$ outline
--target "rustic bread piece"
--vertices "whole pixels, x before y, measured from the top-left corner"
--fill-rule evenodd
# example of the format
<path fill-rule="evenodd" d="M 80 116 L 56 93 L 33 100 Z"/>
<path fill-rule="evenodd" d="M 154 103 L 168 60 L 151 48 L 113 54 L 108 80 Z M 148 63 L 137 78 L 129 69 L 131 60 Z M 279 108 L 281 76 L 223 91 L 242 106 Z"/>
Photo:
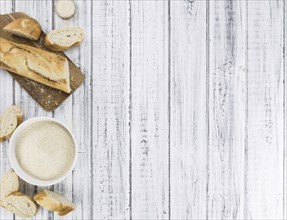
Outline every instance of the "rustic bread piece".
<path fill-rule="evenodd" d="M 58 0 L 56 4 L 56 11 L 59 16 L 64 19 L 68 19 L 72 17 L 75 13 L 75 4 L 73 0 Z"/>
<path fill-rule="evenodd" d="M 18 191 L 19 189 L 19 179 L 16 173 L 11 171 L 10 171 L 3 175 L 0 185 L 0 201 L 4 200 L 7 196 L 14 192 Z"/>
<path fill-rule="evenodd" d="M 45 190 L 41 192 L 34 196 L 34 200 L 41 206 L 48 210 L 56 212 L 58 212 L 58 215 L 63 216 L 74 210 L 76 207 L 77 206 L 62 196 L 54 192 L 47 190 Z"/>
<path fill-rule="evenodd" d="M 41 49 L 29 46 L 22 44 L 18 44 L 7 40 L 3 38 L 0 38 L 0 67 L 43 84 L 48 86 L 54 88 L 61 90 L 67 93 L 71 92 L 70 84 L 70 80 L 69 65 L 67 59 L 61 56 L 45 51 Z"/>
<path fill-rule="evenodd" d="M 8 108 L 0 118 L 0 142 L 4 141 L 6 139 L 11 136 L 14 131 L 23 120 L 23 115 L 22 111 L 19 107 L 15 106 L 11 106 L 13 107 Z"/>
<path fill-rule="evenodd" d="M 77 27 L 70 27 L 72 28 L 67 28 L 56 30 L 54 30 L 47 34 L 44 40 L 44 44 L 48 49 L 56 51 L 64 51 L 70 48 L 78 45 L 82 42 L 84 38 L 84 34 L 81 28 Z"/>
<path fill-rule="evenodd" d="M 23 115 L 22 108 L 21 110 L 18 106 L 14 105 L 10 107 L 5 111 L 8 113 L 13 114 L 17 116 L 18 125 L 22 123 L 23 119 Z"/>
<path fill-rule="evenodd" d="M 6 25 L 3 29 L 5 31 L 12 34 L 22 37 L 32 40 L 36 41 L 40 38 L 41 32 L 41 27 L 40 25 L 35 19 L 31 18 L 19 18 Z"/>
<path fill-rule="evenodd" d="M 36 203 L 32 200 L 32 198 L 19 192 L 14 192 L 1 201 L 0 204 L 3 208 L 5 208 L 18 216 L 24 218 L 30 218 L 36 215 L 38 207 Z"/>

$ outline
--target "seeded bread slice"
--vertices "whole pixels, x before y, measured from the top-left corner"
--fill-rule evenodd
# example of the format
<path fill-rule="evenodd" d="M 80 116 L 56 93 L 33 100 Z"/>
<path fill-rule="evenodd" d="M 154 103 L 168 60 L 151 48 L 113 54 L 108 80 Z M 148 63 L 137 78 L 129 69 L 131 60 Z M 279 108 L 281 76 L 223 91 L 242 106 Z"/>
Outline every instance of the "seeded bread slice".
<path fill-rule="evenodd" d="M 7 196 L 14 192 L 18 191 L 19 189 L 19 179 L 16 173 L 11 171 L 10 171 L 3 175 L 0 185 L 0 201 L 4 200 Z"/>
<path fill-rule="evenodd" d="M 74 210 L 76 207 L 77 206 L 62 196 L 54 192 L 47 190 L 45 190 L 39 193 L 34 196 L 34 200 L 41 206 L 46 209 L 51 211 L 58 212 L 58 215 L 63 216 Z"/>
<path fill-rule="evenodd" d="M 78 27 L 68 27 L 70 28 L 66 28 L 52 31 L 47 34 L 44 40 L 44 45 L 49 49 L 55 51 L 64 51 L 70 48 L 78 45 L 82 42 L 84 38 L 84 34 L 82 29 Z"/>
<path fill-rule="evenodd" d="M 12 34 L 22 37 L 32 40 L 36 41 L 40 38 L 41 32 L 41 27 L 39 23 L 35 20 L 36 19 L 24 17 L 26 18 L 21 18 L 17 19 L 6 25 L 3 29 L 5 31 Z"/>
<path fill-rule="evenodd" d="M 23 120 L 23 115 L 22 111 L 19 107 L 15 106 L 10 106 L 12 107 L 8 108 L 0 118 L 0 142 L 4 141 L 6 139 L 11 136 L 14 131 Z"/>
<path fill-rule="evenodd" d="M 38 207 L 36 203 L 32 200 L 32 198 L 19 192 L 14 192 L 1 201 L 0 204 L 3 208 L 5 208 L 18 216 L 24 218 L 30 218 L 36 215 Z"/>

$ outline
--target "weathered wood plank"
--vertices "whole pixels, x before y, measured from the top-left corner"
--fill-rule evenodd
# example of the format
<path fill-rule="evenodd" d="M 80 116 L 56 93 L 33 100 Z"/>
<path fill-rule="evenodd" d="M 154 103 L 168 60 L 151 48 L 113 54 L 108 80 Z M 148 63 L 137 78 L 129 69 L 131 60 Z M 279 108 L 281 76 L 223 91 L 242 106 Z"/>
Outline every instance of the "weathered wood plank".
<path fill-rule="evenodd" d="M 0 114 L 2 114 L 5 110 L 7 108 L 14 104 L 14 83 L 12 78 L 5 70 L 1 69 L 0 70 Z M 1 168 L 1 173 L 0 177 L 2 178 L 2 177 L 11 167 L 9 162 L 7 153 L 9 141 L 5 141 L 0 143 L 1 154 L 0 158 L 1 158 L 0 164 Z M 13 12 L 13 5 L 14 7 L 13 1 L 0 0 L 0 14 L 4 14 Z M 9 212 L 2 208 L 0 208 L 0 219 L 6 219 L 8 220 L 13 219 L 13 214 Z"/>
<path fill-rule="evenodd" d="M 207 56 L 206 52 L 207 48 L 206 39 L 207 20 L 206 1 L 171 1 L 170 13 L 171 23 L 171 33 L 170 48 L 171 52 L 170 65 L 171 74 L 170 79 L 170 118 L 171 122 L 170 127 L 170 166 L 171 202 L 170 209 L 171 219 L 206 219 L 206 186 L 207 174 L 206 170 L 207 160 L 206 153 L 207 145 L 207 108 L 206 104 L 207 94 L 206 62 Z"/>
<path fill-rule="evenodd" d="M 76 126 L 73 116 L 73 112 L 76 105 L 74 101 L 74 97 L 77 96 L 78 90 L 73 95 L 68 98 L 63 104 L 53 111 L 53 117 L 61 121 L 66 125 L 73 131 Z M 51 187 L 50 186 L 51 190 L 59 194 L 72 201 L 74 200 L 73 189 L 74 189 L 73 182 L 74 173 L 70 174 L 64 181 Z M 62 18 L 57 15 L 55 8 L 56 1 L 53 1 L 52 10 L 51 8 L 52 14 L 52 20 L 49 21 L 52 22 L 52 29 L 60 29 L 64 27 L 73 27 L 75 20 L 75 16 L 67 20 L 63 20 Z M 79 46 L 66 51 L 67 56 L 75 63 L 79 63 L 80 56 L 79 51 Z M 50 213 L 50 218 L 53 219 L 59 219 L 59 220 L 63 218 L 56 213 Z M 73 212 L 65 216 L 65 220 L 73 219 Z M 79 4 L 83 4 L 82 2 Z"/>
<path fill-rule="evenodd" d="M 50 30 L 52 27 L 51 19 L 52 21 L 52 1 L 48 0 L 43 1 L 29 0 L 23 1 L 15 1 L 15 11 L 26 12 L 30 16 L 38 20 L 41 25 L 43 30 L 46 31 Z M 52 116 L 52 114 L 48 113 L 44 110 L 28 95 L 26 91 L 19 86 L 18 83 L 15 83 L 15 104 L 19 106 L 23 109 L 24 113 L 25 119 L 29 119 L 36 116 Z M 25 193 L 31 196 L 41 189 L 26 183 L 22 183 L 20 189 Z M 48 219 L 49 214 L 47 210 L 40 209 L 37 215 L 32 219 Z M 17 217 L 14 219 L 22 219 Z"/>
<path fill-rule="evenodd" d="M 91 219 L 128 219 L 130 215 L 129 154 L 129 85 L 130 49 L 129 42 L 130 36 L 129 1 L 93 1 L 93 33 L 93 45 L 92 43 L 93 65 L 92 95 L 93 101 L 92 106 L 93 116 L 92 118 L 93 128 L 92 161 L 93 177 L 92 200 L 93 202 L 89 208 L 91 211 Z"/>
<path fill-rule="evenodd" d="M 168 1 L 131 1 L 131 52 L 132 56 L 131 65 L 131 135 L 132 175 L 131 181 L 132 201 L 132 219 L 169 219 L 169 190 L 168 153 L 169 149 L 168 136 L 169 125 L 168 112 Z"/>
<path fill-rule="evenodd" d="M 207 191 L 208 203 L 207 217 L 210 219 L 244 219 L 244 161 L 245 143 L 246 135 L 245 131 L 246 125 L 246 70 L 245 66 L 246 52 L 245 40 L 246 30 L 246 1 L 210 1 L 209 30 L 209 113 L 209 134 L 208 157 L 208 187 Z"/>
<path fill-rule="evenodd" d="M 284 3 L 285 8 L 284 11 L 284 34 L 283 32 L 284 38 L 284 71 L 283 69 L 284 77 L 284 139 L 283 166 L 283 191 L 284 195 L 283 206 L 283 219 L 287 219 L 287 117 L 287 107 L 286 109 L 287 97 L 286 81 L 287 77 L 287 58 L 286 54 L 287 40 L 287 34 L 286 36 L 287 30 L 287 5 L 285 1 Z"/>
<path fill-rule="evenodd" d="M 92 183 L 91 156 L 92 158 L 91 151 L 92 147 L 91 143 L 92 139 L 92 132 L 91 128 L 92 122 L 92 110 L 91 106 L 92 102 L 92 96 L 91 94 L 92 86 L 91 82 L 93 74 L 92 69 L 93 62 L 92 57 L 93 44 L 92 39 L 92 32 L 93 28 L 92 23 L 92 1 L 88 0 L 89 1 L 75 1 L 77 10 L 73 20 L 73 26 L 79 26 L 85 31 L 85 39 L 79 47 L 70 50 L 73 54 L 69 55 L 81 69 L 85 76 L 85 80 L 83 85 L 79 89 L 73 96 L 72 113 L 72 127 L 79 146 L 78 161 L 73 173 L 72 179 L 73 177 L 72 199 L 77 205 L 77 209 L 71 213 L 72 219 L 93 219 L 91 215 L 93 201 L 92 192 L 93 181 Z"/>
<path fill-rule="evenodd" d="M 283 175 L 284 123 L 284 109 L 283 100 L 284 96 L 283 47 L 283 1 L 248 1 L 248 36 L 247 40 L 248 58 L 247 62 L 248 72 L 248 142 L 246 150 L 246 203 L 245 218 L 250 219 L 283 219 Z"/>

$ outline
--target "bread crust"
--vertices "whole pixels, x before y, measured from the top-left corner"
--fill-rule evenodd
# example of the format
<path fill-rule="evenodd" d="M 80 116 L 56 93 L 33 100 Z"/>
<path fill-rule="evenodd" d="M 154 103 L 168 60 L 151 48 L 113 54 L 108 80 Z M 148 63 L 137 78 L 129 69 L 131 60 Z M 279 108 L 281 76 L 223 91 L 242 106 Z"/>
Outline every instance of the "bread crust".
<path fill-rule="evenodd" d="M 0 201 L 0 206 L 1 206 L 6 209 L 12 212 L 18 216 L 24 218 L 28 218 L 32 217 L 36 215 L 38 209 L 38 205 L 35 203 L 31 197 L 20 192 L 14 192 L 12 193 L 4 199 L 5 200 Z M 6 201 L 14 197 L 16 197 L 15 200 L 17 197 L 21 197 L 27 199 L 34 207 L 34 212 L 29 214 L 25 214 L 23 213 L 19 210 L 16 212 L 9 207 L 9 204 L 11 204 L 11 202 L 8 202 Z"/>
<path fill-rule="evenodd" d="M 4 199 L 9 195 L 14 192 L 18 191 L 19 189 L 19 178 L 15 172 L 11 171 L 10 171 L 6 173 L 5 173 L 1 180 L 0 187 L 0 201 Z M 13 181 L 13 183 L 9 183 L 11 182 L 9 181 Z M 9 182 L 7 182 L 8 180 Z"/>
<path fill-rule="evenodd" d="M 45 37 L 43 43 L 45 47 L 51 50 L 56 51 L 65 51 L 71 48 L 72 47 L 74 47 L 80 45 L 81 43 L 84 39 L 84 34 L 82 30 L 80 29 L 78 30 L 80 30 L 82 34 L 82 38 L 78 41 L 73 44 L 69 45 L 70 46 L 61 45 L 51 41 L 49 38 L 52 33 L 53 35 L 53 31 L 58 31 L 56 30 L 54 30 L 48 33 Z M 61 31 L 61 30 L 57 30 L 59 31 Z"/>
<path fill-rule="evenodd" d="M 21 44 L 14 43 L 3 38 L 0 38 L 0 67 L 12 72 L 43 84 L 48 86 L 54 88 L 61 90 L 67 93 L 71 93 L 70 82 L 69 65 L 67 59 L 61 56 L 45 51 L 41 49 Z M 35 66 L 35 69 L 30 69 L 28 61 Z M 53 75 L 46 75 L 46 77 L 41 74 L 46 73 L 53 73 Z M 36 68 L 38 71 L 37 73 Z"/>
<path fill-rule="evenodd" d="M 23 114 L 22 110 L 18 107 L 14 105 L 14 106 L 9 107 L 3 114 L 0 119 L 0 120 L 4 120 L 3 118 L 10 119 L 9 124 L 12 124 L 14 127 L 10 132 L 5 134 L 2 136 L 0 136 L 0 142 L 4 141 L 5 140 L 10 137 L 18 126 L 22 123 L 23 119 Z M 2 126 L 4 126 L 3 124 Z"/>
<path fill-rule="evenodd" d="M 71 46 L 67 47 L 56 44 L 50 41 L 48 37 L 47 36 L 45 37 L 43 42 L 45 47 L 53 51 L 59 51 L 57 52 L 64 51 L 65 51 L 72 47 L 80 45 L 81 42 L 78 42 L 74 44 Z"/>
<path fill-rule="evenodd" d="M 41 34 L 41 27 L 39 23 L 35 19 L 27 17 L 23 18 L 21 18 L 17 19 L 6 25 L 3 29 L 5 31 L 12 34 L 22 37 L 32 40 L 36 41 L 40 38 Z"/>
<path fill-rule="evenodd" d="M 65 204 L 64 204 L 48 195 L 47 190 L 45 190 L 39 193 L 34 196 L 34 199 L 37 203 L 39 205 L 46 209 L 51 211 L 58 212 L 58 215 L 63 216 L 67 214 L 75 209 L 75 206 L 72 207 L 72 206 Z"/>

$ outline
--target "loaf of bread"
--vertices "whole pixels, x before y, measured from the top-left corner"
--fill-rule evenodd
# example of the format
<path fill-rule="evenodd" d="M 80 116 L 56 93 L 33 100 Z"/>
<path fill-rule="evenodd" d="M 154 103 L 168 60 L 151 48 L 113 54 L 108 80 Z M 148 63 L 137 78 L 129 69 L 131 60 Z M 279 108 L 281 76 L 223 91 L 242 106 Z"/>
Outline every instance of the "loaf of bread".
<path fill-rule="evenodd" d="M 54 192 L 47 190 L 45 190 L 39 193 L 34 196 L 34 199 L 38 204 L 39 205 L 48 210 L 53 211 L 58 213 L 58 215 L 63 216 L 67 214 L 76 208 L 76 206 L 71 202 L 62 196 Z"/>
<path fill-rule="evenodd" d="M 41 27 L 39 23 L 34 19 L 33 18 L 25 17 L 26 18 L 21 18 L 17 19 L 6 25 L 3 29 L 3 30 L 7 32 L 18 36 L 23 37 L 28 39 L 37 41 L 40 37 L 41 33 Z"/>
<path fill-rule="evenodd" d="M 4 141 L 6 139 L 11 136 L 14 131 L 23 120 L 23 115 L 22 111 L 19 107 L 15 106 L 12 106 L 6 110 L 0 118 L 0 142 Z"/>
<path fill-rule="evenodd" d="M 47 34 L 44 40 L 44 44 L 48 49 L 56 51 L 64 51 L 70 48 L 78 45 L 82 42 L 84 38 L 84 34 L 82 29 L 78 27 L 69 27 L 71 28 L 66 28 L 52 31 Z"/>
<path fill-rule="evenodd" d="M 71 93 L 70 82 L 69 65 L 66 58 L 43 50 L 38 48 L 33 47 L 22 44 L 18 44 L 7 40 L 3 38 L 0 38 L 0 67 L 43 84 L 48 86 L 54 88 L 61 90 L 67 93 Z"/>
<path fill-rule="evenodd" d="M 19 179 L 16 173 L 11 171 L 10 171 L 5 174 L 4 175 L 1 180 L 0 187 L 0 201 L 4 200 L 7 196 L 14 192 L 18 191 L 19 189 Z"/>
<path fill-rule="evenodd" d="M 5 200 L 0 201 L 0 205 L 18 216 L 24 218 L 30 218 L 36 215 L 38 207 L 36 203 L 32 200 L 32 198 L 19 192 L 13 192 L 4 199 Z"/>

